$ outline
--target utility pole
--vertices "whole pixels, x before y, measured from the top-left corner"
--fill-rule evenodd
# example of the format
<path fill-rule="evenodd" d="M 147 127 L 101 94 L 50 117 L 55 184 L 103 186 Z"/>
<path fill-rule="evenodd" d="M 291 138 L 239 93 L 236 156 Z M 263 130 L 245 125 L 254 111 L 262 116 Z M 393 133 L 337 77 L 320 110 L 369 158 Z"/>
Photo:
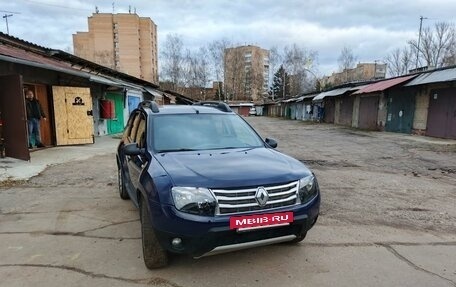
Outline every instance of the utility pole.
<path fill-rule="evenodd" d="M 9 36 L 9 30 L 8 21 L 8 17 L 12 17 L 14 15 L 12 14 L 4 14 L 3 17 L 5 20 L 6 21 L 7 33 Z"/>
<path fill-rule="evenodd" d="M 11 11 L 0 10 L 0 12 L 5 13 L 7 13 L 2 16 L 6 23 L 7 33 L 9 36 L 9 31 L 8 18 L 13 16 L 13 14 L 20 14 L 19 12 L 15 12 Z"/>
<path fill-rule="evenodd" d="M 321 84 L 319 79 L 314 72 L 307 68 L 303 68 L 305 71 L 309 73 L 315 77 L 316 85 L 318 85 L 319 88 L 318 91 L 321 89 Z M 316 87 L 315 90 L 317 90 Z"/>
<path fill-rule="evenodd" d="M 417 53 L 415 69 L 418 69 L 419 53 L 420 49 L 419 51 L 421 37 L 422 25 L 423 20 L 428 18 L 421 16 L 420 17 L 420 23 L 419 34 L 417 46 Z"/>

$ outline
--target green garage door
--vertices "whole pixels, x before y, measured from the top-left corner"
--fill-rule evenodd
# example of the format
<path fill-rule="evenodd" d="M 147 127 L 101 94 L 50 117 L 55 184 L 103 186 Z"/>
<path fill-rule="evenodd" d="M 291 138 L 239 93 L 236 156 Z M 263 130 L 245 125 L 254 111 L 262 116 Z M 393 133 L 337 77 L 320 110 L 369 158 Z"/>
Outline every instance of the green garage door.
<path fill-rule="evenodd" d="M 398 91 L 391 92 L 387 99 L 387 116 L 385 128 L 386 131 L 404 133 L 411 133 L 413 125 L 414 114 L 415 108 L 415 91 L 409 88 L 408 90 L 402 89 Z"/>
<path fill-rule="evenodd" d="M 108 134 L 114 134 L 123 132 L 124 126 L 124 119 L 123 115 L 124 105 L 124 99 L 123 94 L 119 93 L 107 93 L 106 95 L 106 99 L 114 101 L 116 118 L 107 120 L 107 130 Z"/>

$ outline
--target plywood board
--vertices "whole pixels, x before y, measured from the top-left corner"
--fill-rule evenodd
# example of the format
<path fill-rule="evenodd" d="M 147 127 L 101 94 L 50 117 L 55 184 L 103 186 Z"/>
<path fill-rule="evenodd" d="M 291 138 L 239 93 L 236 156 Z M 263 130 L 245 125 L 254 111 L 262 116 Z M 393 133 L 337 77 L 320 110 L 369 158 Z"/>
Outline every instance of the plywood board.
<path fill-rule="evenodd" d="M 93 143 L 93 131 L 92 100 L 89 88 L 52 86 L 53 94 L 54 112 L 56 131 L 56 137 L 57 145 L 67 145 L 78 144 Z"/>

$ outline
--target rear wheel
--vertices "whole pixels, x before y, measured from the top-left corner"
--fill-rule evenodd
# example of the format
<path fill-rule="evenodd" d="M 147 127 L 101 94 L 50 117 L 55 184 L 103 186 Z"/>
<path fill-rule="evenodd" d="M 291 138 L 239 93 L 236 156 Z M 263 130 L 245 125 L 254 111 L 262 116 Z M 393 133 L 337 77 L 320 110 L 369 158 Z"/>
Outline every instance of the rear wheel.
<path fill-rule="evenodd" d="M 125 200 L 131 199 L 130 198 L 125 186 L 125 179 L 124 174 L 120 166 L 118 168 L 118 186 L 120 197 Z"/>
<path fill-rule="evenodd" d="M 145 201 L 142 196 L 139 204 L 140 208 L 141 225 L 142 241 L 143 255 L 145 264 L 148 269 L 153 269 L 163 267 L 168 264 L 168 254 L 166 250 L 160 245 L 154 230 L 151 225 L 150 220 L 150 214 Z"/>

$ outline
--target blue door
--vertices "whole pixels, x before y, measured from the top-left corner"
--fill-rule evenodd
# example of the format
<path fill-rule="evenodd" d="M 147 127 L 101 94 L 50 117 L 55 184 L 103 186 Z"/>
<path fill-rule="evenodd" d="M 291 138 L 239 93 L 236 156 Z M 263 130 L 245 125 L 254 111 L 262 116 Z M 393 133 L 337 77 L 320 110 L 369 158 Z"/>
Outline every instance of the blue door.
<path fill-rule="evenodd" d="M 134 96 L 128 95 L 128 107 L 129 115 L 136 107 L 137 109 L 139 102 L 140 104 L 140 98 L 136 96 Z"/>

